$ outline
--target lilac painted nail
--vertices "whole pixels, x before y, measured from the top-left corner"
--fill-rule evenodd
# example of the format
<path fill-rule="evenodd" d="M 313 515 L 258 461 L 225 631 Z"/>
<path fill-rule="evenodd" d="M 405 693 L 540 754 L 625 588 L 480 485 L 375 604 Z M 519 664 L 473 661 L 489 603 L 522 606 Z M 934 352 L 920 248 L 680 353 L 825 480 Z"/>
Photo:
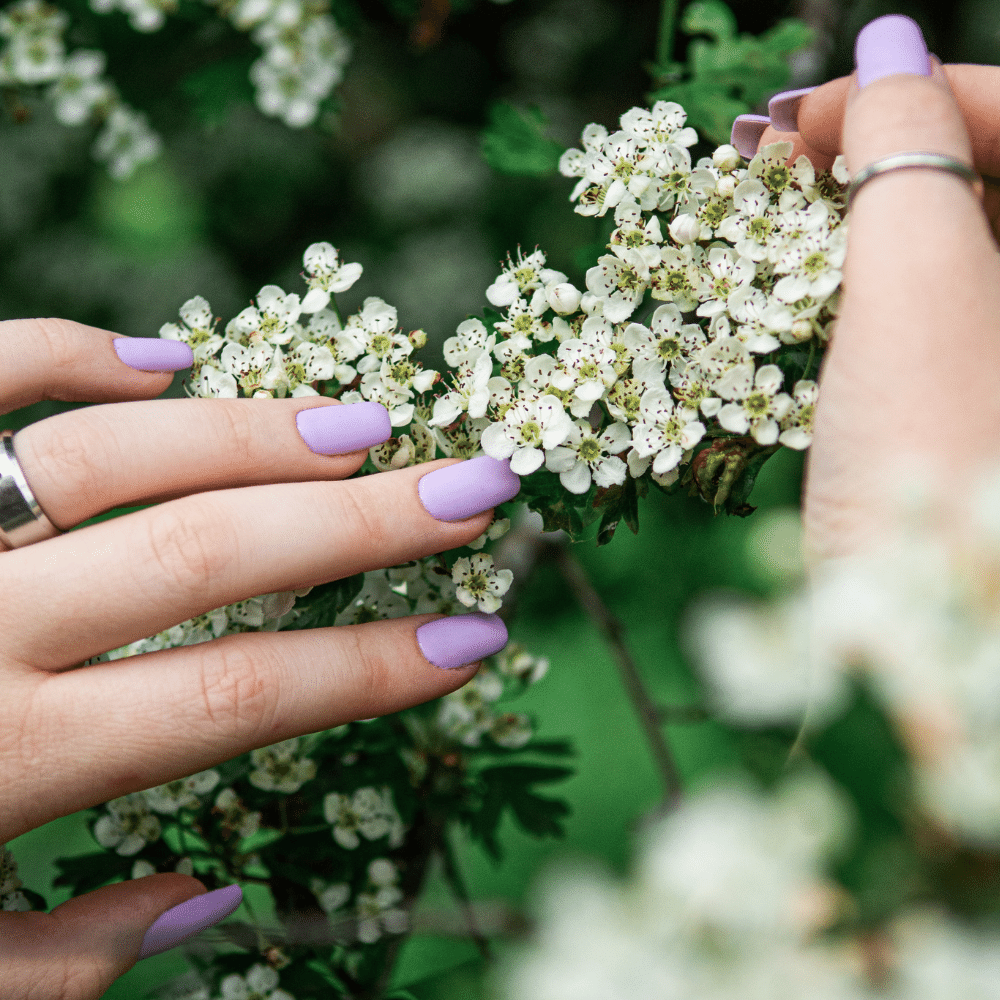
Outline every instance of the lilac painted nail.
<path fill-rule="evenodd" d="M 779 131 L 786 132 L 798 132 L 798 109 L 802 99 L 816 88 L 816 86 L 778 93 L 769 100 L 768 113 L 774 128 Z"/>
<path fill-rule="evenodd" d="M 896 74 L 931 75 L 931 67 L 925 42 L 921 30 L 915 21 L 903 15 L 886 15 L 870 22 L 858 33 L 855 45 L 855 57 L 858 87 L 862 88 L 875 81 Z"/>
<path fill-rule="evenodd" d="M 115 338 L 112 343 L 120 360 L 131 368 L 144 371 L 175 371 L 191 367 L 193 363 L 193 352 L 190 346 L 182 341 L 148 337 L 136 337 L 134 338 Z"/>
<path fill-rule="evenodd" d="M 756 154 L 758 144 L 763 133 L 771 122 L 767 116 L 753 115 L 741 115 L 734 120 L 731 136 L 731 143 L 740 153 L 743 157 L 749 160 Z"/>
<path fill-rule="evenodd" d="M 508 632 L 502 620 L 495 614 L 473 613 L 437 619 L 422 625 L 416 632 L 417 641 L 422 653 L 429 662 L 442 669 L 450 669 L 473 663 L 504 648 L 508 641 Z"/>
<path fill-rule="evenodd" d="M 393 435 L 388 410 L 381 404 L 374 402 L 360 402 L 351 404 L 317 406 L 299 411 L 296 415 L 296 426 L 306 445 L 315 453 L 331 455 L 348 453 L 382 443 Z"/>
<path fill-rule="evenodd" d="M 147 931 L 142 943 L 139 955 L 140 960 L 167 951 L 176 945 L 224 919 L 236 910 L 242 902 L 242 889 L 236 884 L 196 896 L 170 909 L 161 915 Z"/>
<path fill-rule="evenodd" d="M 418 482 L 418 494 L 425 509 L 438 520 L 455 521 L 467 518 L 514 498 L 520 492 L 520 478 L 511 471 L 509 460 L 496 460 L 486 455 L 426 473 Z"/>

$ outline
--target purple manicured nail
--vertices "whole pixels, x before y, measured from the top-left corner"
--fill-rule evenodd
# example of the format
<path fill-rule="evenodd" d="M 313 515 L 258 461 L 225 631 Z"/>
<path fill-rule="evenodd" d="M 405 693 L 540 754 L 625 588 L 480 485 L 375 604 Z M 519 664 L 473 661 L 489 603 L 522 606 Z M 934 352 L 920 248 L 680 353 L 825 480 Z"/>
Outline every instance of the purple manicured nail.
<path fill-rule="evenodd" d="M 139 955 L 140 960 L 167 951 L 188 938 L 223 920 L 238 908 L 242 901 L 242 889 L 236 884 L 193 897 L 163 913 L 147 931 L 142 943 Z"/>
<path fill-rule="evenodd" d="M 896 74 L 931 75 L 931 67 L 925 42 L 921 30 L 915 21 L 903 15 L 886 15 L 870 22 L 858 34 L 855 45 L 855 59 L 858 87 L 862 88 L 875 81 Z"/>
<path fill-rule="evenodd" d="M 753 115 L 741 115 L 735 119 L 731 134 L 731 142 L 745 159 L 752 159 L 756 154 L 758 144 L 764 131 L 771 122 L 767 116 Z"/>
<path fill-rule="evenodd" d="M 361 402 L 350 404 L 317 406 L 299 411 L 296 415 L 296 426 L 305 443 L 315 453 L 331 455 L 342 454 L 369 448 L 385 441 L 393 434 L 388 411 L 384 406 L 375 402 Z"/>
<path fill-rule="evenodd" d="M 779 131 L 786 132 L 798 132 L 797 118 L 799 105 L 804 97 L 817 88 L 813 86 L 777 94 L 769 100 L 768 113 L 774 128 Z"/>
<path fill-rule="evenodd" d="M 508 641 L 508 632 L 502 620 L 495 614 L 473 613 L 434 620 L 419 627 L 416 632 L 417 641 L 422 653 L 429 662 L 442 669 L 450 669 L 473 663 L 504 648 Z"/>
<path fill-rule="evenodd" d="M 187 342 L 149 337 L 121 338 L 113 339 L 113 345 L 120 360 L 131 368 L 144 371 L 175 371 L 191 367 L 193 363 L 193 352 Z"/>
<path fill-rule="evenodd" d="M 520 478 L 510 470 L 510 460 L 496 460 L 486 455 L 426 473 L 418 482 L 418 495 L 425 509 L 438 520 L 455 521 L 467 518 L 510 500 L 520 492 Z"/>

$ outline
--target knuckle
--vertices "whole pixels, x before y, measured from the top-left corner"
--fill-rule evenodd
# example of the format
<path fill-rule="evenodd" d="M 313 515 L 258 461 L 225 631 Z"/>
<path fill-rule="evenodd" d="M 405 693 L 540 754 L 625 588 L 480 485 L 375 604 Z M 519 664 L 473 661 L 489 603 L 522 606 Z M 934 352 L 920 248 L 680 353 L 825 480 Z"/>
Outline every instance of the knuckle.
<path fill-rule="evenodd" d="M 227 455 L 230 463 L 244 469 L 259 466 L 261 459 L 261 449 L 260 442 L 261 430 L 257 419 L 263 414 L 251 413 L 253 408 L 241 405 L 229 405 L 230 401 L 234 403 L 242 402 L 225 400 L 221 406 L 213 405 L 211 412 L 219 420 L 219 426 L 215 427 L 221 453 Z"/>
<path fill-rule="evenodd" d="M 257 642 L 252 650 L 236 637 L 226 637 L 204 645 L 200 668 L 200 698 L 198 703 L 202 722 L 212 730 L 251 741 L 266 737 L 273 729 L 279 698 L 277 678 L 278 672 L 267 669 L 267 654 Z"/>
<path fill-rule="evenodd" d="M 353 480 L 338 485 L 332 492 L 329 513 L 332 530 L 337 533 L 364 539 L 371 550 L 386 551 L 396 548 L 392 533 L 378 511 L 379 505 L 370 503 L 369 491 L 363 488 L 369 485 L 363 480 Z"/>
<path fill-rule="evenodd" d="M 148 522 L 147 543 L 148 557 L 157 575 L 157 584 L 167 581 L 184 597 L 204 595 L 238 556 L 233 554 L 237 551 L 238 538 L 226 520 L 200 498 L 190 497 L 155 508 Z"/>
<path fill-rule="evenodd" d="M 56 318 L 43 318 L 34 320 L 40 339 L 40 344 L 46 355 L 46 362 L 54 374 L 63 373 L 75 366 L 79 358 L 79 339 L 75 330 L 75 324 L 67 320 Z"/>

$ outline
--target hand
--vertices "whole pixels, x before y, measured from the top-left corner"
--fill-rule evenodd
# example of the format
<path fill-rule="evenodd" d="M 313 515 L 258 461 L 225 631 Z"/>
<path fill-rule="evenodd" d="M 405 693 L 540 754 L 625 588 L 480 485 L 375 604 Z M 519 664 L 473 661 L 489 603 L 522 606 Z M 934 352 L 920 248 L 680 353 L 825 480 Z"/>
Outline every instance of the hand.
<path fill-rule="evenodd" d="M 64 320 L 0 322 L 0 413 L 46 398 L 111 403 L 53 416 L 18 431 L 13 441 L 25 478 L 45 514 L 62 532 L 116 506 L 166 503 L 0 553 L 0 845 L 52 819 L 193 774 L 255 749 L 354 720 L 388 714 L 449 693 L 472 679 L 480 658 L 504 647 L 507 633 L 497 616 L 419 616 L 337 628 L 234 634 L 216 640 L 74 669 L 96 654 L 142 639 L 210 610 L 253 596 L 295 590 L 465 545 L 487 529 L 493 506 L 516 495 L 520 483 L 507 464 L 490 459 L 447 460 L 342 482 L 363 463 L 368 447 L 391 436 L 388 413 L 376 403 L 345 406 L 317 396 L 276 400 L 218 399 L 155 400 L 171 383 L 165 371 L 144 371 L 149 353 L 188 352 L 160 369 L 179 370 L 192 362 L 186 344 L 123 338 Z M 159 874 L 102 888 L 44 913 L 0 912 L 0 956 L 4 1000 L 94 1000 L 137 961 L 146 931 L 164 911 L 206 890 L 198 880 L 178 874 Z M 224 897 L 238 906 L 238 889 Z"/>
<path fill-rule="evenodd" d="M 950 174 L 922 169 L 882 174 L 858 193 L 851 210 L 841 313 L 825 358 L 806 480 L 804 510 L 807 546 L 815 556 L 841 555 L 868 546 L 895 528 L 893 477 L 915 460 L 939 482 L 960 495 L 970 479 L 1000 456 L 1000 258 L 994 236 L 1000 211 L 1000 188 L 988 185 L 984 205 L 970 185 Z M 798 108 L 799 133 L 762 132 L 761 144 L 791 138 L 821 166 L 842 150 L 852 176 L 877 159 L 900 151 L 934 151 L 954 156 L 987 175 L 1000 173 L 1000 128 L 996 123 L 1000 69 L 982 66 L 942 66 L 925 48 L 918 27 L 907 18 L 892 16 L 871 22 L 858 36 L 859 69 L 849 78 L 833 81 L 806 95 Z"/>

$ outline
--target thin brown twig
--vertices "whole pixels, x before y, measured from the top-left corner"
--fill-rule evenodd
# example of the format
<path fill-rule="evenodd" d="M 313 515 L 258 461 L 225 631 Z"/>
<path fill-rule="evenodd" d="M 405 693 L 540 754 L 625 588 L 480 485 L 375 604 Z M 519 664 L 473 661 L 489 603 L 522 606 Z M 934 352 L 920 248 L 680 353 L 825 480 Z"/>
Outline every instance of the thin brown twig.
<path fill-rule="evenodd" d="M 565 545 L 554 545 L 551 550 L 561 572 L 582 608 L 601 630 L 609 646 L 627 692 L 639 719 L 664 786 L 664 807 L 669 810 L 679 804 L 682 792 L 680 773 L 672 752 L 660 728 L 664 711 L 654 703 L 646 689 L 637 666 L 626 645 L 623 625 L 611 612 L 592 585 L 583 567 Z"/>
<path fill-rule="evenodd" d="M 451 845 L 448 839 L 448 831 L 446 826 L 441 829 L 439 849 L 443 864 L 445 878 L 458 904 L 467 928 L 468 935 L 473 941 L 484 962 L 490 962 L 492 958 L 489 942 L 479 927 L 466 886 L 457 865 Z"/>

